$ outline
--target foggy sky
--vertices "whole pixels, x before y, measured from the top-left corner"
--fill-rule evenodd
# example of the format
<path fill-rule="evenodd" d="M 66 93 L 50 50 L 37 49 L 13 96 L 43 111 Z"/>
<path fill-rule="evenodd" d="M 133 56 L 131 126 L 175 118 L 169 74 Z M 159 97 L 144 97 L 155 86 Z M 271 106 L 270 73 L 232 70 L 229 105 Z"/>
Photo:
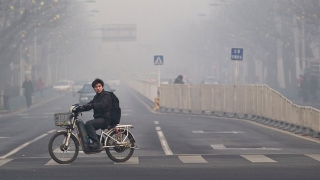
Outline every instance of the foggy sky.
<path fill-rule="evenodd" d="M 164 64 L 161 68 L 162 72 L 162 77 L 176 76 L 176 74 L 167 74 L 173 70 L 179 69 L 173 73 L 186 73 L 181 71 L 181 67 L 192 66 L 197 57 L 194 53 L 190 52 L 190 44 L 186 43 L 185 39 L 189 38 L 192 34 L 192 29 L 197 28 L 201 28 L 203 22 L 199 14 L 204 14 L 208 13 L 208 0 L 97 0 L 96 3 L 87 3 L 87 11 L 96 10 L 100 11 L 93 17 L 89 20 L 97 23 L 94 25 L 100 27 L 106 24 L 137 24 L 137 41 L 133 42 L 102 42 L 99 40 L 95 40 L 95 43 L 98 47 L 94 61 L 97 63 L 92 70 L 99 71 L 99 68 L 106 67 L 111 74 L 117 73 L 112 71 L 121 67 L 123 71 L 134 73 L 138 73 L 145 72 L 146 75 L 157 71 L 157 67 L 153 63 L 153 55 L 164 55 Z M 103 64 L 103 66 L 98 66 L 97 64 Z"/>

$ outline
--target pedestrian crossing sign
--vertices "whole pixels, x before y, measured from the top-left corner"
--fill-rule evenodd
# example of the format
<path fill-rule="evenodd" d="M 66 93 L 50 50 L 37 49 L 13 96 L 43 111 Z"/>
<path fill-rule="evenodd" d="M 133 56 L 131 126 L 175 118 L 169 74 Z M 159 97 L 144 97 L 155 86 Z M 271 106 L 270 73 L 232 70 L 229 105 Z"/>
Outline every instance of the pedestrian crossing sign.
<path fill-rule="evenodd" d="M 163 55 L 155 55 L 154 58 L 154 65 L 163 65 L 164 61 L 163 63 Z"/>

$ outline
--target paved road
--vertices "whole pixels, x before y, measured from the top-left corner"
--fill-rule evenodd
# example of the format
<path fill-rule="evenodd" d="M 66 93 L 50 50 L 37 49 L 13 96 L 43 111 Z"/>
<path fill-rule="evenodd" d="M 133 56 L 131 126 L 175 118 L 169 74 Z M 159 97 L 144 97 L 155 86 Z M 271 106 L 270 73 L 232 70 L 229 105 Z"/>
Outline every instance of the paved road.
<path fill-rule="evenodd" d="M 15 180 L 22 179 L 82 179 L 122 178 L 135 179 L 182 179 L 187 180 L 196 179 L 264 179 L 318 179 L 320 175 L 320 145 L 318 140 L 313 140 L 281 131 L 245 120 L 200 116 L 152 113 L 149 107 L 129 89 L 123 86 L 115 87 L 123 113 L 121 124 L 132 124 L 136 127 L 132 131 L 140 147 L 129 161 L 125 163 L 115 163 L 110 160 L 105 153 L 90 155 L 81 154 L 71 165 L 59 165 L 52 161 L 47 150 L 48 141 L 58 128 L 54 126 L 53 117 L 54 113 L 67 111 L 70 105 L 77 102 L 77 98 L 70 95 L 66 95 L 36 108 L 10 117 L 0 117 L 0 180 L 5 179 Z M 90 119 L 92 115 L 91 111 L 83 115 L 84 120 Z"/>

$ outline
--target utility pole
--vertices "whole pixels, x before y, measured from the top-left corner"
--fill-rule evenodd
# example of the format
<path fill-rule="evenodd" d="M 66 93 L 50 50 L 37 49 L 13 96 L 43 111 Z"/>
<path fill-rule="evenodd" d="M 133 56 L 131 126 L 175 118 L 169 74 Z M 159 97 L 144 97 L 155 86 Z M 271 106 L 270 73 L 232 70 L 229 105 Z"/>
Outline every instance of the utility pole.
<path fill-rule="evenodd" d="M 278 0 L 276 0 L 275 5 L 275 15 L 276 31 L 279 37 L 276 40 L 277 58 L 277 74 L 278 84 L 280 88 L 285 88 L 284 70 L 283 66 L 283 62 L 282 49 L 283 43 L 281 39 L 279 38 L 282 36 L 281 29 L 282 31 L 281 18 L 278 14 L 279 7 Z"/>
<path fill-rule="evenodd" d="M 34 76 L 37 80 L 37 33 L 36 35 L 37 31 L 37 28 L 35 28 L 34 31 L 35 31 L 34 42 L 34 56 L 35 60 L 34 65 Z"/>
<path fill-rule="evenodd" d="M 20 41 L 20 45 L 19 49 L 20 53 L 20 95 L 24 94 L 23 93 L 22 84 L 23 86 L 24 72 L 24 66 L 22 56 L 22 41 Z M 20 39 L 21 37 L 22 39 L 21 34 L 22 33 L 20 29 Z"/>
<path fill-rule="evenodd" d="M 301 18 L 301 27 L 302 41 L 301 43 L 303 44 L 301 44 L 302 48 L 301 46 L 302 50 L 302 73 L 304 73 L 306 67 L 305 54 L 305 22 L 304 18 L 305 17 Z"/>
<path fill-rule="evenodd" d="M 297 16 L 295 12 L 293 15 L 293 26 L 294 30 L 293 28 L 294 36 L 294 49 L 296 69 L 296 79 L 298 79 L 300 74 L 301 74 L 300 62 L 299 53 L 299 42 L 298 31 L 299 33 L 297 22 Z"/>

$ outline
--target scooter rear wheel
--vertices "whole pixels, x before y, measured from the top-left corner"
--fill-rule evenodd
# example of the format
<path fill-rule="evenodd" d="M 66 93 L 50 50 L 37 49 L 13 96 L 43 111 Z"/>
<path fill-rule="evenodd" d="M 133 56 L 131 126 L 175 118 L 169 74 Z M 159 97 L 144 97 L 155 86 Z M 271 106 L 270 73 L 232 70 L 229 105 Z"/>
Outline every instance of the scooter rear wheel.
<path fill-rule="evenodd" d="M 132 154 L 133 156 L 134 148 L 134 143 L 135 141 L 131 133 L 124 130 L 122 132 L 118 132 L 118 134 L 114 131 L 109 135 L 111 136 L 106 139 L 106 145 L 111 147 L 106 148 L 106 153 L 111 160 L 115 162 L 124 162 L 131 158 Z M 117 140 L 122 143 L 118 144 L 117 144 L 115 140 L 113 139 L 117 139 Z"/>
<path fill-rule="evenodd" d="M 77 139 L 74 135 L 71 134 L 68 146 L 66 146 L 67 132 L 58 132 L 52 136 L 49 142 L 48 147 L 49 153 L 52 159 L 56 162 L 60 164 L 69 164 L 73 162 L 77 157 L 79 152 L 79 145 Z"/>

